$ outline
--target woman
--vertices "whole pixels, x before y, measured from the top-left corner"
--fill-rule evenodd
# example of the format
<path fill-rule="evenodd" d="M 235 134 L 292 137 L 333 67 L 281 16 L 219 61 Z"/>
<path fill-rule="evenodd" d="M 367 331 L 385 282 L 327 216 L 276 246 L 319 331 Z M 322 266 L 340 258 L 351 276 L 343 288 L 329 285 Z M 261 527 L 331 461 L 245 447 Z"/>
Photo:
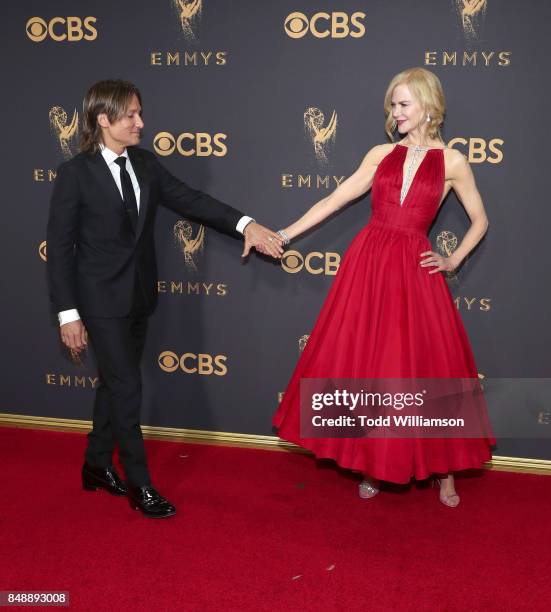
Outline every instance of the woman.
<path fill-rule="evenodd" d="M 370 498 L 379 493 L 379 480 L 405 484 L 413 477 L 419 480 L 439 474 L 440 501 L 451 508 L 459 504 L 453 472 L 480 466 L 491 458 L 490 445 L 496 441 L 484 438 L 452 439 L 416 438 L 300 438 L 299 425 L 300 379 L 308 378 L 477 378 L 477 371 L 467 336 L 443 275 L 438 273 L 453 271 L 481 240 L 488 228 L 488 220 L 468 162 L 460 152 L 446 147 L 440 133 L 446 111 L 442 84 L 434 74 L 423 68 L 413 68 L 401 72 L 392 79 L 385 95 L 386 132 L 391 140 L 396 129 L 402 138 L 401 142 L 376 146 L 368 152 L 358 169 L 330 195 L 314 205 L 299 220 L 279 232 L 285 242 L 295 238 L 372 188 L 372 215 L 370 221 L 354 239 L 347 252 L 274 419 L 280 437 L 309 449 L 319 458 L 332 458 L 343 467 L 362 472 L 365 478 L 359 487 L 360 498 Z M 471 225 L 457 249 L 448 258 L 432 251 L 427 232 L 450 188 L 454 190 L 470 217 Z"/>

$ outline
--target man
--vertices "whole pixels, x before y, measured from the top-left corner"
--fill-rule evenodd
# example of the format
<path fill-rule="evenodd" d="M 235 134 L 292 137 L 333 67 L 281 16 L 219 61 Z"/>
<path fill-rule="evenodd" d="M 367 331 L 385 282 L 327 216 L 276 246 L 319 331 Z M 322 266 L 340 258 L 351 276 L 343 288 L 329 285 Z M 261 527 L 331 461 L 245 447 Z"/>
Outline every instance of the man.
<path fill-rule="evenodd" d="M 153 228 L 157 205 L 163 204 L 183 216 L 235 236 L 244 235 L 243 257 L 248 255 L 251 248 L 278 258 L 282 252 L 280 237 L 233 208 L 189 187 L 171 175 L 151 152 L 137 147 L 143 126 L 140 92 L 133 84 L 118 80 L 100 81 L 91 87 L 83 102 L 82 152 L 59 167 L 51 201 L 47 235 L 48 253 L 48 278 L 50 298 L 59 318 L 61 341 L 73 352 L 83 351 L 89 337 L 95 352 L 100 380 L 94 404 L 93 429 L 90 433 L 82 473 L 83 488 L 87 490 L 104 489 L 115 495 L 127 495 L 131 506 L 148 517 L 162 518 L 174 515 L 176 509 L 153 488 L 148 470 L 140 424 L 141 387 L 140 362 L 144 345 L 148 317 L 155 307 L 157 278 Z M 111 465 L 115 442 L 119 447 L 119 454 L 126 473 L 126 484 Z"/>

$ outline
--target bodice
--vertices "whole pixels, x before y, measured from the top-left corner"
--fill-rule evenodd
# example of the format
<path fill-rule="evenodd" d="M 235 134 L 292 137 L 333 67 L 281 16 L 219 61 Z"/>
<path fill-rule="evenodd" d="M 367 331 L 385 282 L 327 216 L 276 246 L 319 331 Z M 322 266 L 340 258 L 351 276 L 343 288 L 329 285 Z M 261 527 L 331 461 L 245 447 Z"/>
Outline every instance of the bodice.
<path fill-rule="evenodd" d="M 444 188 L 445 170 L 443 149 L 427 149 L 412 179 L 403 203 L 400 205 L 400 194 L 404 177 L 404 164 L 408 150 L 406 146 L 397 144 L 389 154 L 385 156 L 378 166 L 374 178 L 372 188 L 372 214 L 370 222 L 408 230 L 426 233 L 436 215 Z"/>

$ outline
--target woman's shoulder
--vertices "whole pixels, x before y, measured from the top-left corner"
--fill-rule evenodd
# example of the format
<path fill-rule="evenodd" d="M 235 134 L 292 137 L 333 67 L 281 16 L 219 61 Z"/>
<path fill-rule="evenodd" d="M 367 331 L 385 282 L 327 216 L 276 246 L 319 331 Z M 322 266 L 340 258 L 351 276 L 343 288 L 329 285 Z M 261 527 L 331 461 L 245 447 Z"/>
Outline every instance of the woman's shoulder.
<path fill-rule="evenodd" d="M 468 163 L 467 157 L 457 149 L 448 147 L 446 146 L 443 150 L 445 158 L 446 164 L 450 168 L 462 166 Z"/>
<path fill-rule="evenodd" d="M 378 163 L 392 151 L 396 144 L 397 143 L 383 143 L 385 144 L 374 145 L 366 154 L 364 159 L 371 161 L 373 164 L 378 165 Z"/>
<path fill-rule="evenodd" d="M 444 152 L 444 159 L 446 180 L 456 180 L 468 176 L 471 172 L 470 164 L 467 157 L 460 151 L 454 148 L 445 147 Z"/>
<path fill-rule="evenodd" d="M 384 155 L 393 150 L 397 143 L 396 143 L 390 142 L 392 143 L 385 143 L 377 145 L 376 145 L 370 150 L 374 152 L 374 153 Z"/>

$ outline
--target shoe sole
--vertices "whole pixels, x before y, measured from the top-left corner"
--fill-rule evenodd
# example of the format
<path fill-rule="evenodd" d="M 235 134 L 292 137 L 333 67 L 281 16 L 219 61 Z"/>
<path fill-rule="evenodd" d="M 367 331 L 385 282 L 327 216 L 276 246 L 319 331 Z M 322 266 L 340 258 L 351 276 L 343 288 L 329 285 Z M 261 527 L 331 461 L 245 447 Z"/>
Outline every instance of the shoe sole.
<path fill-rule="evenodd" d="M 140 511 L 144 517 L 149 518 L 157 519 L 168 518 L 175 515 L 176 511 L 161 515 L 153 515 L 145 513 L 138 507 L 131 505 L 131 508 L 136 511 Z"/>
<path fill-rule="evenodd" d="M 99 485 L 95 485 L 87 484 L 83 483 L 82 486 L 83 490 L 93 492 L 100 490 L 103 490 L 114 496 L 123 497 L 121 496 L 126 496 L 126 493 L 118 493 L 111 490 L 105 487 L 103 487 Z"/>

